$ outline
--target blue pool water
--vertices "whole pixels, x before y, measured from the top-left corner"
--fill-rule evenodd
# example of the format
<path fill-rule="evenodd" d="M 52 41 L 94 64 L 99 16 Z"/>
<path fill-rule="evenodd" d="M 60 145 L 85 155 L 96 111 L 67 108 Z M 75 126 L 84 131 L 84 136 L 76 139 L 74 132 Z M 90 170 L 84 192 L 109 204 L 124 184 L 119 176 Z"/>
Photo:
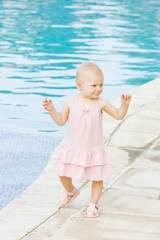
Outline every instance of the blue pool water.
<path fill-rule="evenodd" d="M 105 77 L 105 84 L 102 96 L 111 101 L 125 92 L 127 92 L 144 83 L 159 77 L 160 60 L 160 4 L 159 0 L 140 1 L 115 0 L 110 1 L 102 0 L 88 0 L 84 1 L 76 0 L 60 0 L 48 1 L 34 0 L 36 1 L 26 0 L 19 1 L 13 0 L 0 1 L 0 127 L 1 131 L 0 159 L 1 175 L 6 165 L 13 163 L 29 161 L 28 173 L 30 168 L 35 169 L 40 165 L 39 170 L 31 174 L 29 180 L 22 180 L 22 186 L 18 188 L 17 193 L 13 186 L 17 186 L 13 179 L 20 170 L 25 177 L 26 171 L 26 164 L 22 169 L 18 169 L 5 174 L 0 186 L 0 197 L 5 189 L 14 189 L 14 194 L 7 193 L 3 198 L 1 206 L 5 205 L 35 180 L 47 163 L 49 155 L 60 140 L 64 137 L 66 130 L 66 126 L 61 127 L 57 126 L 51 119 L 48 113 L 43 110 L 42 105 L 43 99 L 47 97 L 52 99 L 58 111 L 61 110 L 65 97 L 78 93 L 75 84 L 75 75 L 77 66 L 85 61 L 93 61 L 101 67 Z M 43 151 L 43 142 L 40 148 L 37 144 L 37 136 L 44 137 L 44 141 L 53 142 L 47 149 L 46 154 L 42 154 L 42 158 L 39 157 L 40 152 Z M 14 138 L 20 141 L 22 132 L 25 136 L 25 140 L 22 147 L 25 157 L 19 156 L 20 143 L 14 144 Z M 9 142 L 12 150 L 12 154 L 6 154 L 7 150 L 6 146 Z M 29 154 L 31 142 L 34 147 L 35 154 Z M 23 183 L 28 181 L 28 185 Z"/>
<path fill-rule="evenodd" d="M 29 0 L 15 1 L 4 0 L 6 1 L 0 1 L 0 92 L 0 106 L 1 110 L 0 119 L 0 125 L 5 129 L 15 129 L 20 131 L 50 133 L 55 136 L 59 135 L 64 136 L 65 127 L 59 127 L 49 119 L 49 115 L 42 109 L 42 102 L 45 97 L 52 98 L 57 109 L 60 110 L 63 104 L 65 97 L 76 93 L 75 82 L 75 74 L 77 66 L 84 61 L 93 61 L 101 67 L 105 76 L 105 84 L 103 96 L 110 100 L 119 96 L 122 92 L 126 92 L 138 86 L 159 76 L 160 60 L 159 62 L 160 48 L 160 4 L 159 0 L 138 1 L 116 0 L 111 1 L 101 0 L 85 0 L 87 1 L 73 0 L 69 1 L 65 0 L 43 1 L 39 0 L 33 1 Z"/>

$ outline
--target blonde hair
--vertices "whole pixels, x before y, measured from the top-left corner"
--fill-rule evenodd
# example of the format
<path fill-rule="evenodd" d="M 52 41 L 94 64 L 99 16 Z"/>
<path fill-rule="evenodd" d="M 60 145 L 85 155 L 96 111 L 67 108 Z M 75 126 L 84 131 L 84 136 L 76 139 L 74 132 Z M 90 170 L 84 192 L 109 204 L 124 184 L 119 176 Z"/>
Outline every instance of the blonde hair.
<path fill-rule="evenodd" d="M 78 67 L 76 75 L 76 81 L 81 81 L 81 80 L 84 76 L 86 73 L 87 72 L 93 72 L 91 73 L 97 75 L 99 74 L 103 76 L 103 74 L 101 70 L 95 63 L 91 62 L 86 62 L 84 63 L 83 63 Z"/>

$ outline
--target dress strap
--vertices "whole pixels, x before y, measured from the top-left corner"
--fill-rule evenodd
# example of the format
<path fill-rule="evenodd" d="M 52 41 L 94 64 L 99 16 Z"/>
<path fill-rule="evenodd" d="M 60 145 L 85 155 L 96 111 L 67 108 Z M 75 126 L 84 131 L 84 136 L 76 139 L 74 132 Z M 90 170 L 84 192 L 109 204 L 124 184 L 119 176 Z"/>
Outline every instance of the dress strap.
<path fill-rule="evenodd" d="M 97 104 L 97 107 L 99 107 L 100 102 L 101 98 L 99 97 Z"/>
<path fill-rule="evenodd" d="M 76 96 L 72 96 L 72 105 L 75 105 L 75 101 L 76 103 L 75 98 Z M 101 98 L 99 97 L 96 105 L 95 106 L 95 107 L 99 107 L 100 102 Z"/>
<path fill-rule="evenodd" d="M 75 100 L 75 96 L 72 96 L 71 100 L 72 106 L 74 106 L 76 101 Z"/>
<path fill-rule="evenodd" d="M 72 96 L 72 104 L 76 103 L 75 102 L 75 96 Z"/>

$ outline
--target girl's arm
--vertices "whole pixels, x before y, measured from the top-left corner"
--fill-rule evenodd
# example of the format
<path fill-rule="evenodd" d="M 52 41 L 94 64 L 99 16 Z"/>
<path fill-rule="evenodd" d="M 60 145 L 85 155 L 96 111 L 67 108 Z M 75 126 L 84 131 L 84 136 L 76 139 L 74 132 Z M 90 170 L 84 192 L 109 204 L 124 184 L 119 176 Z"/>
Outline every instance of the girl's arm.
<path fill-rule="evenodd" d="M 69 109 L 69 99 L 66 100 L 63 107 L 62 111 L 60 113 L 56 111 L 56 110 L 53 105 L 52 101 L 49 98 L 49 102 L 46 97 L 44 101 L 43 100 L 43 105 L 44 109 L 48 111 L 50 114 L 52 118 L 58 126 L 59 125 L 64 125 L 68 119 L 70 107 Z"/>
<path fill-rule="evenodd" d="M 116 119 L 121 120 L 126 116 L 128 109 L 131 98 L 131 95 L 122 95 L 121 98 L 121 104 L 120 108 L 116 108 L 110 104 L 107 100 L 103 99 L 101 99 L 100 108 L 107 113 Z"/>

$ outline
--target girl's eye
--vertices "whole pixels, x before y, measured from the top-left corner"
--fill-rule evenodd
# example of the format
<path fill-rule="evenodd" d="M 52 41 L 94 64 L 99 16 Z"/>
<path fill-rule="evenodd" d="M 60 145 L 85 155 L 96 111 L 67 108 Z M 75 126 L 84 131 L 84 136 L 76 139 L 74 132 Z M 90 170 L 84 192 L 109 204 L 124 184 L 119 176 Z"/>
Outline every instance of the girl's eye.
<path fill-rule="evenodd" d="M 91 86 L 96 87 L 98 85 L 93 85 Z M 100 87 L 103 87 L 103 84 L 101 84 Z"/>

